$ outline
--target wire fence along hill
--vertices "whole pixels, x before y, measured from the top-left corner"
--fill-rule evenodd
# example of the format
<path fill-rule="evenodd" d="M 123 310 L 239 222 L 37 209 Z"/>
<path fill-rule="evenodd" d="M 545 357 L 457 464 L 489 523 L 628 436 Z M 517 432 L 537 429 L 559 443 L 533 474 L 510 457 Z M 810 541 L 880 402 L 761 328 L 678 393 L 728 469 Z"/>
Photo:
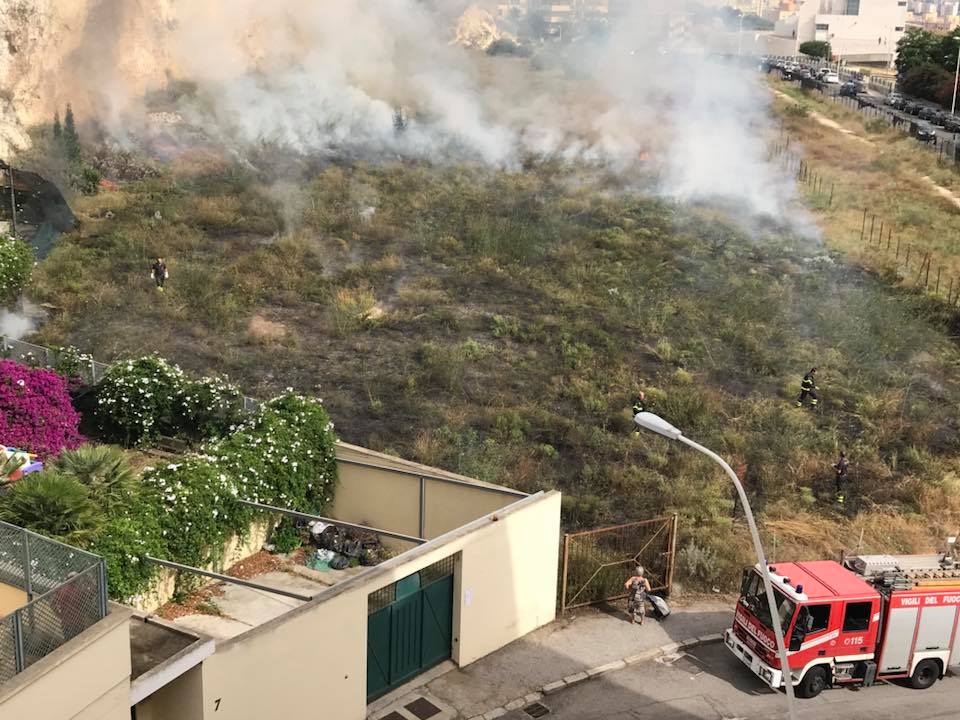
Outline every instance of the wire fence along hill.
<path fill-rule="evenodd" d="M 41 367 L 52 369 L 57 367 L 60 353 L 54 349 L 23 341 L 0 336 L 0 349 L 4 358 L 15 360 L 34 367 Z M 80 369 L 80 375 L 85 382 L 92 385 L 100 381 L 106 374 L 110 365 L 94 360 L 90 360 L 88 364 Z M 252 412 L 260 406 L 261 401 L 244 395 L 242 399 L 244 412 Z"/>

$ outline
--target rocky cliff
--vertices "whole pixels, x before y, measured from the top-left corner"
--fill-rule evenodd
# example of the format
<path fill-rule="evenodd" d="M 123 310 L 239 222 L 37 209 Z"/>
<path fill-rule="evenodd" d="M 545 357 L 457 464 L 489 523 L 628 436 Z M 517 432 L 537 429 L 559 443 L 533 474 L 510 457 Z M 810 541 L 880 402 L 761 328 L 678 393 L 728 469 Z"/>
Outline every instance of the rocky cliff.
<path fill-rule="evenodd" d="M 174 25 L 173 0 L 0 0 L 0 158 L 30 142 L 24 127 L 52 118 L 55 109 L 71 101 L 80 116 L 96 115 L 105 121 L 119 116 L 133 87 L 143 91 L 163 81 L 169 66 L 165 38 Z"/>

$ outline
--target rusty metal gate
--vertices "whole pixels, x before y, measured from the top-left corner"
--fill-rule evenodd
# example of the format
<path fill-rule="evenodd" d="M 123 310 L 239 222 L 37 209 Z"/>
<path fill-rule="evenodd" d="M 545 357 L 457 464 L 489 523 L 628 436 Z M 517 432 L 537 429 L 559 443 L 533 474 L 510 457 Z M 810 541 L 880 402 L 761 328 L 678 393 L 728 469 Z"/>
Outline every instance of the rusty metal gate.
<path fill-rule="evenodd" d="M 672 584 L 675 560 L 678 519 L 675 515 L 564 535 L 560 606 L 562 612 L 572 608 L 626 598 L 624 582 L 633 574 L 634 565 L 642 565 L 651 584 L 652 591 L 669 594 Z"/>

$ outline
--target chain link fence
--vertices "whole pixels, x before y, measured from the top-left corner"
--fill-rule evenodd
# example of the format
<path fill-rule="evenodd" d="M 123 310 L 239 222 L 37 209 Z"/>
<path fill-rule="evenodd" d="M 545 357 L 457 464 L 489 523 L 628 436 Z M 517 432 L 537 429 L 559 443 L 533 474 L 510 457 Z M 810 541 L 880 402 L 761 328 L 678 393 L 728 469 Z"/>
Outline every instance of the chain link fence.
<path fill-rule="evenodd" d="M 60 354 L 54 349 L 22 341 L 0 336 L 0 350 L 3 358 L 14 360 L 33 367 L 40 367 L 57 370 Z M 106 374 L 110 366 L 92 359 L 79 369 L 80 376 L 86 384 L 93 385 L 99 382 Z M 260 401 L 243 395 L 242 400 L 242 407 L 244 412 L 253 412 L 261 405 Z"/>
<path fill-rule="evenodd" d="M 0 620 L 0 683 L 6 682 L 103 618 L 107 612 L 107 581 L 103 558 L 0 521 L 0 582 L 23 591 L 28 602 Z"/>

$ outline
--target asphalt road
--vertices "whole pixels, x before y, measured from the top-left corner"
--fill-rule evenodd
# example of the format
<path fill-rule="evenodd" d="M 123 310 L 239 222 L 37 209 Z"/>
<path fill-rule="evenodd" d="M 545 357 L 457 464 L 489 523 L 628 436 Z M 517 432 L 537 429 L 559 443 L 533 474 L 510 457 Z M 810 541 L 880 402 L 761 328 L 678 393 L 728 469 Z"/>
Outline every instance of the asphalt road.
<path fill-rule="evenodd" d="M 546 720 L 780 720 L 786 717 L 786 701 L 783 693 L 775 693 L 760 682 L 719 643 L 694 650 L 687 654 L 639 664 L 544 698 L 541 702 L 551 710 Z M 928 690 L 920 691 L 897 685 L 879 685 L 869 688 L 832 689 L 811 700 L 797 700 L 800 719 L 806 720 L 956 720 L 960 715 L 960 677 L 948 676 Z M 530 720 L 530 715 L 519 709 L 505 716 L 504 720 Z"/>

